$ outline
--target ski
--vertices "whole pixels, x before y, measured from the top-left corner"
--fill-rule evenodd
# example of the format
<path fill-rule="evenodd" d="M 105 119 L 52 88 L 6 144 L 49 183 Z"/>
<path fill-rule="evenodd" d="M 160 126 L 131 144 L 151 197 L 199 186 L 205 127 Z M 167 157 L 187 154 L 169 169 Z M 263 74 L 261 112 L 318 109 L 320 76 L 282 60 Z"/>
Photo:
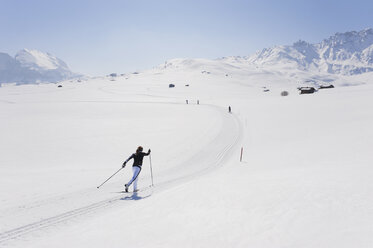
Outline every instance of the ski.
<path fill-rule="evenodd" d="M 144 188 L 142 188 L 136 191 L 128 191 L 128 192 L 124 190 L 116 193 L 123 193 L 128 194 L 133 193 L 137 193 L 145 191 L 153 187 L 154 186 L 149 185 L 151 186 L 148 186 Z"/>

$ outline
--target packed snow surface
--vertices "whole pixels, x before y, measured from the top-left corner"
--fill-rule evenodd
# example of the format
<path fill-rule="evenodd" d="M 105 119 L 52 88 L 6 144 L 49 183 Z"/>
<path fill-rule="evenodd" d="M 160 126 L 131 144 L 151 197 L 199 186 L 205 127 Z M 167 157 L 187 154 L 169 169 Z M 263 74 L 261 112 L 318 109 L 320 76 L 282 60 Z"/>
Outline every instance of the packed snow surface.
<path fill-rule="evenodd" d="M 0 88 L 0 247 L 248 247 L 360 247 L 373 247 L 373 153 L 373 86 L 372 73 L 349 76 L 309 73 L 296 70 L 278 71 L 247 65 L 235 66 L 235 59 L 231 58 L 222 63 L 200 60 L 174 60 L 149 71 L 117 77 L 102 77 L 81 82 L 65 81 L 60 88 L 53 84 L 6 86 Z M 139 183 L 141 191 L 137 193 L 121 193 L 131 176 L 131 161 L 125 169 L 119 170 L 122 164 L 139 145 L 152 150 L 151 157 L 145 157 Z M 315 86 L 331 82 L 336 88 L 320 90 L 311 95 L 298 95 L 297 86 Z M 118 170 L 114 177 L 97 190 L 99 185 Z M 289 96 L 281 97 L 281 91 L 289 91 Z M 152 167 L 154 187 L 150 187 Z M 243 148 L 243 159 L 240 163 L 240 149 Z M 228 113 L 228 106 L 232 106 L 232 113 Z M 175 84 L 174 88 L 167 87 L 171 83 Z"/>

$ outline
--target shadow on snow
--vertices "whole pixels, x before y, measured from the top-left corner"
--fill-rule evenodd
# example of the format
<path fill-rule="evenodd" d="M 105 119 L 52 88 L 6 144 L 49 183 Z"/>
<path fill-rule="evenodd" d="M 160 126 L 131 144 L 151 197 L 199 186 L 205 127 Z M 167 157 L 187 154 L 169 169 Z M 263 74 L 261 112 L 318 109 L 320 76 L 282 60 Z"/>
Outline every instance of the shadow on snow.
<path fill-rule="evenodd" d="M 132 194 L 132 195 L 121 198 L 119 199 L 122 200 L 133 200 L 135 201 L 145 199 L 151 196 L 151 194 L 146 196 L 141 196 L 137 193 L 139 192 L 136 192 Z"/>

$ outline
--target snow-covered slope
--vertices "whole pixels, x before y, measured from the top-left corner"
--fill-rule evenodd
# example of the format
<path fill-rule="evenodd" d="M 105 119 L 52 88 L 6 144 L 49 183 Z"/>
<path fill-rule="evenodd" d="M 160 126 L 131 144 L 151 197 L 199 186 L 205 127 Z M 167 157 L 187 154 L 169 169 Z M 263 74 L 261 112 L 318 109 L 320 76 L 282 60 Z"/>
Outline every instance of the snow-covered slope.
<path fill-rule="evenodd" d="M 1 82 L 7 82 L 16 76 L 19 66 L 15 59 L 5 53 L 0 53 L 0 85 L 1 87 Z"/>
<path fill-rule="evenodd" d="M 338 33 L 316 44 L 311 44 L 305 41 L 300 41 L 296 42 L 292 45 L 278 46 L 271 48 L 266 48 L 250 56 L 243 57 L 237 56 L 224 57 L 216 60 L 198 59 L 172 59 L 157 67 L 156 69 L 169 70 L 196 70 L 200 72 L 211 73 L 223 73 L 228 74 L 236 72 L 249 77 L 253 74 L 263 73 L 298 74 L 309 74 L 310 76 L 305 76 L 302 80 L 312 80 L 315 75 L 328 78 L 333 77 L 334 74 L 347 75 L 351 75 L 360 74 L 373 71 L 373 29 L 366 29 L 359 32 Z M 299 81 L 300 77 L 295 77 L 293 81 Z"/>
<path fill-rule="evenodd" d="M 13 82 L 21 84 L 25 83 L 46 82 L 56 82 L 80 76 L 81 75 L 71 72 L 65 62 L 48 53 L 44 53 L 36 50 L 23 49 L 16 54 L 14 59 L 7 54 L 3 53 L 0 54 L 0 83 L 6 83 Z"/>
<path fill-rule="evenodd" d="M 68 70 L 67 66 L 64 62 L 52 55 L 48 53 L 44 53 L 36 50 L 33 50 L 23 49 L 16 54 L 15 58 L 21 65 L 23 67 L 27 68 L 31 70 L 50 70 L 61 69 Z"/>
<path fill-rule="evenodd" d="M 335 35 L 316 44 L 311 44 L 304 41 L 299 41 L 290 46 L 277 46 L 273 48 L 267 48 L 247 58 L 248 62 L 262 66 L 281 65 L 290 65 L 301 70 L 310 70 L 314 72 L 320 71 L 321 72 L 352 75 L 373 71 L 373 29 L 370 28 L 357 32 L 336 33 Z"/>
<path fill-rule="evenodd" d="M 373 243 L 373 155 L 371 151 L 373 146 L 373 72 L 346 75 L 319 71 L 319 52 L 307 58 L 298 51 L 308 50 L 304 54 L 312 54 L 314 47 L 299 41 L 295 50 L 288 48 L 276 52 L 288 64 L 258 65 L 243 57 L 231 57 L 217 60 L 195 59 L 175 59 L 148 71 L 124 75 L 89 79 L 78 84 L 70 80 L 61 83 L 62 87 L 51 84 L 21 85 L 5 85 L 0 90 L 0 246 L 12 248 L 117 247 L 243 247 L 371 248 Z M 127 165 L 99 189 L 95 188 L 120 168 L 122 163 L 140 145 L 152 149 L 151 157 L 145 157 L 139 180 L 140 192 L 125 194 L 122 190 L 131 177 L 131 166 Z M 337 87 L 330 89 L 320 89 L 316 94 L 298 95 L 298 81 L 307 79 L 331 82 Z M 24 59 L 30 67 L 54 68 L 56 60 L 30 59 L 27 54 Z M 3 68 L 13 61 L 8 55 L 0 54 Z M 299 69 L 294 57 L 300 59 L 306 69 Z M 287 97 L 280 96 L 284 90 L 290 92 Z M 369 52 L 365 47 L 364 52 L 369 63 Z M 176 86 L 169 88 L 170 82 Z M 228 114 L 228 106 L 233 110 Z"/>
<path fill-rule="evenodd" d="M 202 60 L 173 60 L 158 68 L 144 72 L 122 76 L 91 79 L 77 84 L 66 80 L 60 88 L 52 84 L 9 86 L 0 88 L 0 246 L 12 248 L 39 247 L 249 247 L 270 248 L 274 247 L 369 248 L 373 241 L 373 184 L 372 155 L 373 129 L 372 72 L 352 76 L 332 75 L 337 88 L 321 90 L 314 95 L 299 95 L 292 81 L 293 75 L 268 71 L 245 64 L 245 59 L 228 58 L 223 62 Z M 135 194 L 120 193 L 131 176 L 131 166 L 127 166 L 99 189 L 95 188 L 121 167 L 122 163 L 140 145 L 152 149 L 152 157 L 144 159 L 139 185 L 144 190 Z M 152 165 L 155 187 L 151 188 L 151 166 Z M 291 93 L 286 98 L 279 95 L 284 89 Z M 175 88 L 169 88 L 168 83 L 175 83 Z M 244 152 L 240 163 L 241 146 Z M 263 92 L 263 85 L 271 91 Z M 232 107 L 232 113 L 228 113 L 228 106 Z"/>

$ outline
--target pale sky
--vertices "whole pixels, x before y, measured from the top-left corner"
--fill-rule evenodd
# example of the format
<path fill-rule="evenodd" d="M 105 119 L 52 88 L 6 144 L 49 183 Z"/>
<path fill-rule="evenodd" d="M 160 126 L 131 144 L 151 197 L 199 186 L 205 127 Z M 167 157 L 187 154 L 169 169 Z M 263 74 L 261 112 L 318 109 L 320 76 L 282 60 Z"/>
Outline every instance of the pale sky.
<path fill-rule="evenodd" d="M 363 0 L 348 1 L 312 0 L 260 0 L 256 1 L 226 0 L 187 0 L 183 1 L 173 0 L 146 1 L 142 0 L 101 0 L 0 0 L 0 50 L 13 56 L 22 48 L 35 49 L 53 54 L 66 62 L 73 71 L 93 76 L 104 75 L 114 72 L 123 73 L 149 69 L 173 58 L 206 58 L 213 59 L 226 56 L 248 56 L 264 48 L 279 45 L 290 45 L 300 39 L 313 43 L 317 43 L 337 32 L 358 31 L 373 26 L 373 1 Z"/>

